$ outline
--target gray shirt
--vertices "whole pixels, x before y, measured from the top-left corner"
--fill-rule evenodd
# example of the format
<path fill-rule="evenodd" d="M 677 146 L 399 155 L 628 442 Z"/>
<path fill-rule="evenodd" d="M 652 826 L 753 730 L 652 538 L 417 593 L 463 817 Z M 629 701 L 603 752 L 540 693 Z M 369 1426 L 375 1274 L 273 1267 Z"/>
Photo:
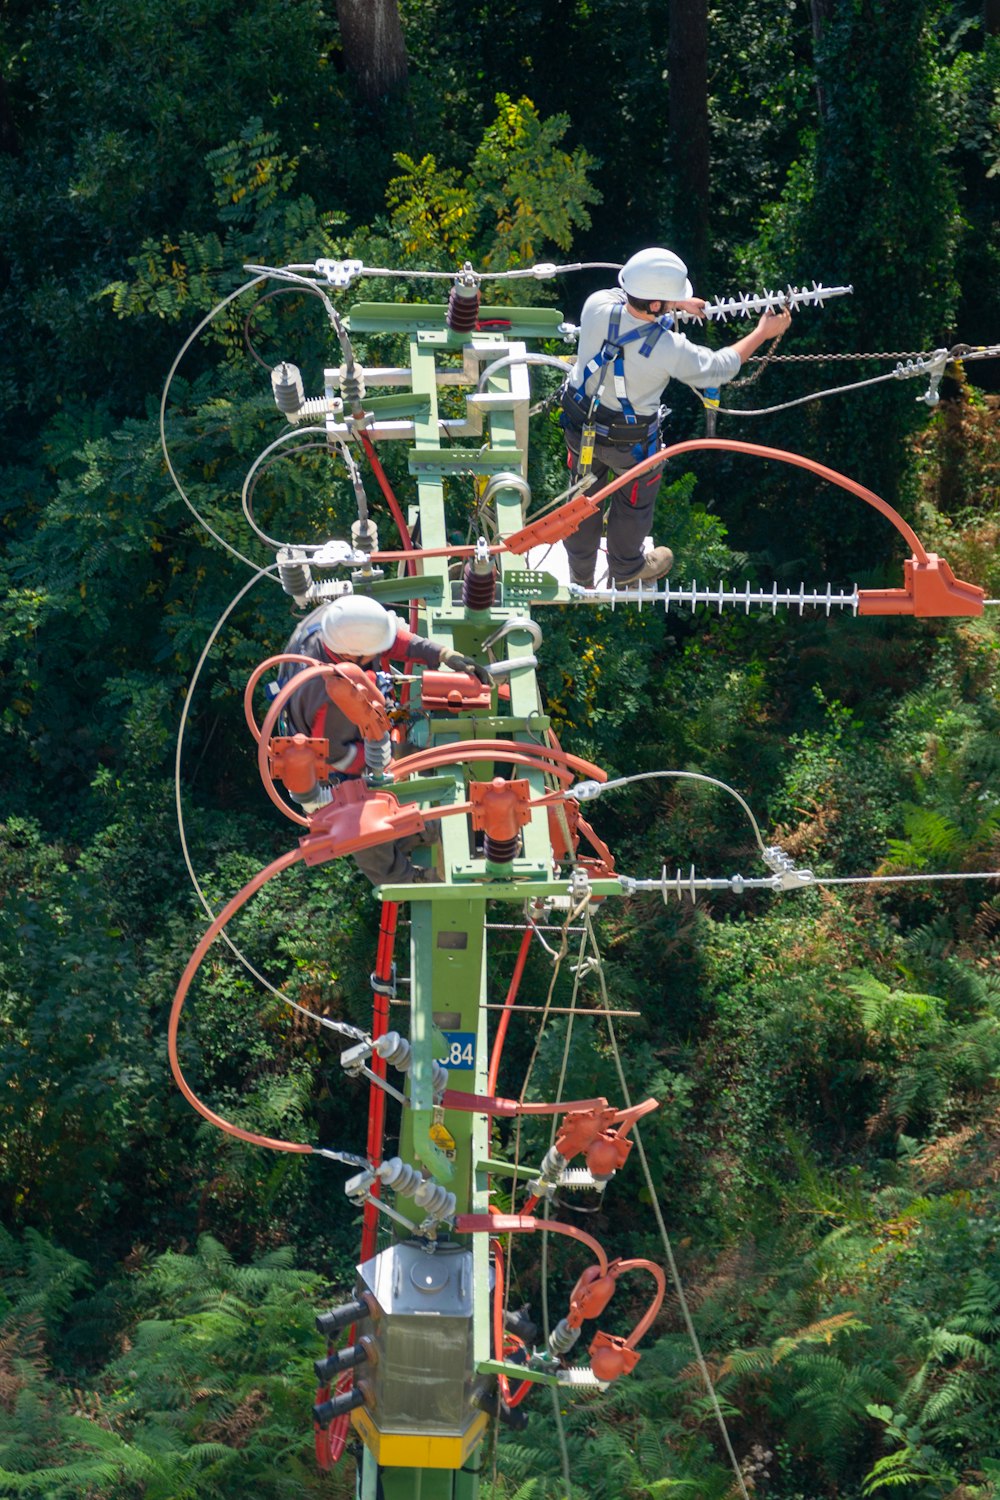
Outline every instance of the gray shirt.
<path fill-rule="evenodd" d="M 725 384 L 737 374 L 741 366 L 739 355 L 731 346 L 717 352 L 691 342 L 682 334 L 670 331 L 661 333 L 647 357 L 639 353 L 644 339 L 638 339 L 625 346 L 623 352 L 624 375 L 627 399 L 637 415 L 654 415 L 659 407 L 664 389 L 672 378 L 699 390 Z M 623 293 L 609 288 L 587 298 L 582 311 L 577 361 L 569 377 L 570 387 L 579 388 L 585 366 L 601 349 L 607 337 L 610 312 L 617 305 L 622 306 L 620 334 L 625 335 L 636 329 L 653 330 L 654 325 L 629 313 L 622 302 Z M 615 393 L 613 368 L 609 364 L 601 393 L 601 406 L 621 411 L 621 404 Z M 602 371 L 588 378 L 585 394 L 592 397 L 598 388 Z"/>
<path fill-rule="evenodd" d="M 350 776 L 359 775 L 364 768 L 364 746 L 357 727 L 327 696 L 324 678 L 318 677 L 308 682 L 290 697 L 284 713 L 292 732 L 329 740 L 329 763 L 338 774 Z M 400 627 L 394 641 L 375 664 L 387 671 L 391 660 L 421 663 L 426 666 L 438 667 L 443 647 Z M 322 604 L 301 621 L 285 647 L 286 652 L 305 655 L 317 663 L 337 662 L 341 659 L 326 647 L 319 629 L 319 622 L 327 606 Z M 284 664 L 278 677 L 282 684 L 307 669 L 300 664 Z M 374 682 L 374 671 L 367 673 Z"/>

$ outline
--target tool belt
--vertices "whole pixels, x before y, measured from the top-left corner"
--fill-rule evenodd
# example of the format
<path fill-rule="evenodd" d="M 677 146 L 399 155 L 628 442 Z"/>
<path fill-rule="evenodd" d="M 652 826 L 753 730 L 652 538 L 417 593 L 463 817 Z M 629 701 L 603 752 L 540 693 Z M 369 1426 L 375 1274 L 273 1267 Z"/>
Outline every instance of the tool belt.
<path fill-rule="evenodd" d="M 644 446 L 655 445 L 659 437 L 660 413 L 640 415 L 637 421 L 629 423 L 621 412 L 599 404 L 594 409 L 589 425 L 593 426 L 598 439 L 611 445 L 632 448 L 639 442 Z M 590 407 L 590 399 L 568 390 L 562 392 L 559 399 L 561 410 L 560 423 L 567 432 L 582 432 Z"/>

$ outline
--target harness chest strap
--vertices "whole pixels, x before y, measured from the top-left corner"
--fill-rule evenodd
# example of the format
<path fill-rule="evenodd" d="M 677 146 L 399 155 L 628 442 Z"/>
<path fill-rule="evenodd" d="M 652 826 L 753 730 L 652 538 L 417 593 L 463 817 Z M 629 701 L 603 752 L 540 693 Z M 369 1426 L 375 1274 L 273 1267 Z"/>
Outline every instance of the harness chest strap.
<path fill-rule="evenodd" d="M 662 335 L 674 326 L 671 315 L 663 315 L 650 325 L 644 325 L 624 335 L 620 334 L 621 319 L 624 303 L 624 299 L 613 307 L 609 316 L 608 331 L 602 347 L 584 368 L 581 384 L 575 388 L 567 388 L 581 406 L 586 398 L 586 385 L 592 376 L 600 374 L 599 383 L 590 404 L 589 418 L 600 401 L 609 365 L 612 369 L 615 393 L 626 423 L 633 424 L 639 422 L 628 396 L 625 378 L 624 351 L 626 346 L 642 340 L 638 353 L 642 357 L 648 358 Z"/>

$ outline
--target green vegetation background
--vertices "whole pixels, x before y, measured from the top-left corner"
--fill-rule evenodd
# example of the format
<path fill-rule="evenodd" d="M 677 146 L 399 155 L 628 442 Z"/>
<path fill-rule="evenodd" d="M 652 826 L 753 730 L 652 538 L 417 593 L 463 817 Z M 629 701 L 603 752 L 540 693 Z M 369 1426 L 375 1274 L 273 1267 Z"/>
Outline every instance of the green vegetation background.
<path fill-rule="evenodd" d="M 365 103 L 345 63 L 334 10 L 313 0 L 64 0 L 42 7 L 6 0 L 0 8 L 0 358 L 4 788 L 0 796 L 0 1494 L 99 1500 L 346 1495 L 351 1464 L 326 1479 L 314 1469 L 309 1424 L 313 1308 L 348 1286 L 358 1232 L 336 1168 L 247 1150 L 189 1113 L 168 1079 L 164 1022 L 178 974 L 205 924 L 179 858 L 173 799 L 174 744 L 187 681 L 217 619 L 251 575 L 194 527 L 164 471 L 156 427 L 162 382 L 183 339 L 245 276 L 242 264 L 358 254 L 369 264 L 503 267 L 537 259 L 618 260 L 651 241 L 684 244 L 669 135 L 665 8 L 651 3 L 402 0 L 410 80 L 394 97 Z M 916 1500 L 983 1500 L 1000 1490 L 999 899 L 995 883 L 970 882 L 666 905 L 649 898 L 607 910 L 601 920 L 613 1000 L 643 1015 L 624 1032 L 633 1091 L 662 1100 L 644 1133 L 681 1268 L 748 1484 L 774 1500 L 854 1499 L 888 1487 Z M 947 0 L 724 3 L 709 11 L 710 244 L 694 282 L 706 294 L 813 279 L 855 285 L 854 297 L 795 320 L 789 352 L 913 351 L 1000 339 L 1000 47 L 994 6 Z M 796 860 L 826 874 L 1000 869 L 1000 716 L 997 619 L 945 622 L 547 613 L 544 686 L 565 743 L 617 772 L 688 767 L 733 782 Z M 1000 596 L 996 364 L 958 370 L 933 413 L 918 402 L 921 382 L 896 383 L 720 430 L 822 458 L 893 500 L 957 572 Z M 804 478 L 715 459 L 671 472 L 656 525 L 683 578 L 898 584 L 901 559 L 889 529 L 863 507 Z M 359 1097 L 344 1089 L 334 1048 L 217 950 L 206 964 L 184 1026 L 184 1065 L 204 1096 L 251 1127 L 359 1151 Z M 723 1497 L 733 1486 L 675 1302 L 670 1300 L 634 1376 L 566 1413 L 574 1497 Z M 289 633 L 288 600 L 267 580 L 250 589 L 221 632 L 193 706 L 182 785 L 195 867 L 217 906 L 289 841 L 257 785 L 239 700 L 248 671 Z M 245 466 L 282 429 L 263 371 L 246 352 L 243 304 L 229 308 L 185 359 L 167 418 L 173 454 L 196 505 L 231 543 L 266 565 L 239 512 Z M 270 885 L 237 924 L 238 943 L 290 997 L 363 1024 L 377 910 L 351 869 L 331 866 Z M 751 872 L 754 850 L 731 802 L 658 783 L 597 812 L 624 871 Z M 306 516 L 318 536 L 350 518 L 345 474 L 314 455 L 270 472 L 261 509 L 276 526 Z M 335 351 L 318 304 L 286 295 L 256 309 L 250 334 L 265 363 L 292 356 L 312 387 Z M 564 1493 L 550 1408 L 536 1396 L 529 1430 L 486 1459 L 492 1494 L 531 1500 Z M 891 367 L 853 362 L 772 367 L 733 403 L 760 407 Z M 611 1189 L 595 1228 L 616 1251 L 662 1257 L 635 1173 Z M 617 1093 L 610 1057 L 600 1041 L 577 1051 L 569 1091 Z M 532 479 L 540 496 L 560 485 L 559 435 L 538 422 Z M 535 1075 L 540 1094 L 555 1086 L 563 1038 L 553 1027 Z M 551 294 L 571 319 L 600 278 L 576 277 Z M 513 1038 L 501 1087 L 514 1088 L 533 1039 Z M 673 431 L 694 436 L 702 419 L 681 392 Z M 517 1296 L 538 1302 L 530 1257 L 521 1255 Z M 414 295 L 412 287 L 368 281 L 354 297 Z M 605 1324 L 625 1330 L 631 1293 L 624 1286 Z M 513 957 L 500 943 L 491 976 L 500 995 Z M 527 979 L 544 993 L 547 967 L 536 950 Z M 576 1271 L 556 1264 L 554 1306 Z M 455 527 L 465 531 L 469 497 L 454 494 Z"/>

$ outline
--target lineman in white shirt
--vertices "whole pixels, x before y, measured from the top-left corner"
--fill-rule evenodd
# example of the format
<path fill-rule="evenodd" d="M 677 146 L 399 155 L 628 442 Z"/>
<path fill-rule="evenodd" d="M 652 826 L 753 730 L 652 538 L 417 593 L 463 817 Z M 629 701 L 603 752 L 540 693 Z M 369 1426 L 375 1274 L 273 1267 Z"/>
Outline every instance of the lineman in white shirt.
<path fill-rule="evenodd" d="M 619 288 L 595 292 L 582 308 L 578 358 L 561 393 L 562 423 L 565 430 L 569 465 L 575 474 L 592 472 L 598 487 L 658 450 L 662 392 L 672 378 L 701 391 L 722 385 L 734 377 L 745 360 L 765 342 L 786 332 L 791 318 L 787 312 L 763 315 L 754 330 L 723 350 L 713 351 L 674 331 L 674 310 L 701 316 L 706 303 L 693 295 L 685 264 L 670 250 L 653 246 L 632 256 L 619 273 Z M 665 545 L 643 552 L 644 538 L 651 532 L 656 496 L 663 478 L 658 466 L 609 498 L 607 514 L 607 549 L 610 575 L 619 588 L 660 578 L 671 569 L 674 554 Z M 565 543 L 574 584 L 592 588 L 604 517 L 597 511 Z"/>

